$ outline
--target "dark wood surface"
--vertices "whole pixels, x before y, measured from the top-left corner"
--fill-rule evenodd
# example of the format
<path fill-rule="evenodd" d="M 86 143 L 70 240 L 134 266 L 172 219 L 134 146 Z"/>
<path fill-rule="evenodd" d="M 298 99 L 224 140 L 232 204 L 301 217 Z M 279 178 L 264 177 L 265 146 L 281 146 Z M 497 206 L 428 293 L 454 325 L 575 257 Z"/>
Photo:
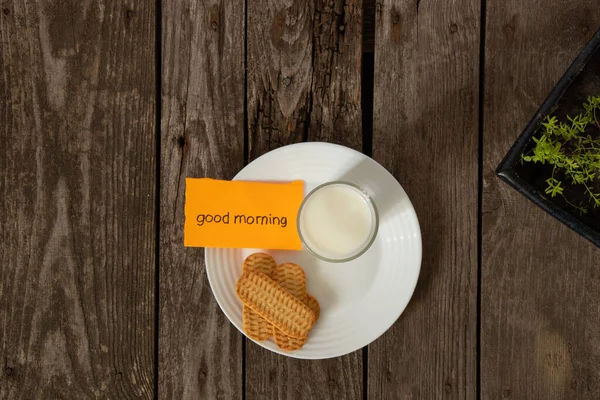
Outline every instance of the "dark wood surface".
<path fill-rule="evenodd" d="M 600 26 L 600 9 L 594 0 L 524 2 L 512 0 L 503 4 L 488 2 L 485 65 L 483 220 L 481 323 L 481 368 L 482 398 L 543 399 L 600 399 L 600 251 L 498 180 L 492 173 L 509 147 L 581 49 Z"/>
<path fill-rule="evenodd" d="M 309 140 L 324 140 L 349 146 L 360 151 L 362 147 L 361 104 L 362 3 L 337 0 L 311 2 L 257 1 L 248 4 L 248 108 L 249 162 L 274 147 Z M 358 351 L 343 357 L 320 361 L 304 361 L 279 356 L 247 340 L 246 345 L 246 399 L 306 399 L 361 398 L 363 389 L 362 351 Z"/>
<path fill-rule="evenodd" d="M 446 2 L 389 0 L 282 1 L 63 1 L 6 0 L 0 8 L 0 399 L 62 398 L 267 399 L 595 399 L 600 398 L 600 251 L 500 182 L 493 171 L 548 92 L 600 24 L 600 11 L 595 0 L 506 1 L 452 0 Z M 232 178 L 245 164 L 279 145 L 320 139 L 362 150 L 386 167 L 404 185 L 417 211 L 423 234 L 424 254 L 421 275 L 412 301 L 393 327 L 365 349 L 327 361 L 301 361 L 276 355 L 248 341 L 230 324 L 217 305 L 206 279 L 203 250 L 183 247 L 183 211 L 186 177 Z"/>
<path fill-rule="evenodd" d="M 162 17 L 162 91 L 160 189 L 160 252 L 158 396 L 165 399 L 233 399 L 242 397 L 242 336 L 227 320 L 214 300 L 205 272 L 203 248 L 183 248 L 185 177 L 207 176 L 219 179 L 230 179 L 244 166 L 244 2 L 224 0 L 209 4 L 192 0 L 178 0 L 164 7 Z"/>
<path fill-rule="evenodd" d="M 56 2 L 2 1 L 0 13 L 0 122 L 0 399 L 154 398 L 155 317 L 155 131 L 154 4 L 149 1 L 130 2 L 94 1 L 81 6 L 75 1 Z"/>
<path fill-rule="evenodd" d="M 479 2 L 475 0 L 457 0 L 441 2 L 385 0 L 377 4 L 375 43 L 373 157 L 393 174 L 407 191 L 415 207 L 422 230 L 424 251 L 420 278 L 413 298 L 402 316 L 393 327 L 369 347 L 368 389 L 369 399 L 472 399 L 476 398 L 477 246 L 478 161 L 478 122 Z"/>

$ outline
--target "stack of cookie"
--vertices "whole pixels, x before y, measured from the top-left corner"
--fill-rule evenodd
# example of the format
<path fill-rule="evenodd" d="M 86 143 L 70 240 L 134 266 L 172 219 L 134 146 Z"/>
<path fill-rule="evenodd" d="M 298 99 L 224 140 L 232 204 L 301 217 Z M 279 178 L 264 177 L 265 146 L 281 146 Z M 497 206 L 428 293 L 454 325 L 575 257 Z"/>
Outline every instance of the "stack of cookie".
<path fill-rule="evenodd" d="M 301 266 L 293 263 L 285 263 L 278 266 L 270 255 L 263 253 L 254 253 L 247 257 L 243 263 L 242 274 L 237 282 L 236 289 L 237 296 L 243 303 L 243 330 L 249 338 L 259 341 L 266 340 L 273 337 L 275 342 L 282 350 L 291 351 L 300 349 L 307 341 L 309 332 L 320 315 L 320 307 L 318 301 L 306 291 L 306 279 L 304 271 Z"/>

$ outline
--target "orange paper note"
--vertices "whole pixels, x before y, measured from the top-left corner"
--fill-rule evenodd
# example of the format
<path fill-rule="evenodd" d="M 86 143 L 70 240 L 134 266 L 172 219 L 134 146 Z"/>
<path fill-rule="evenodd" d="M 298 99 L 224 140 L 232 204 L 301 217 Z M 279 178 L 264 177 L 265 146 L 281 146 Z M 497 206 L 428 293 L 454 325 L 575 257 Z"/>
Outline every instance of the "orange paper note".
<path fill-rule="evenodd" d="M 276 183 L 241 181 L 227 181 L 204 178 L 186 178 L 184 245 L 192 247 L 246 248 L 300 250 L 302 245 L 297 232 L 297 213 L 303 198 L 304 186 L 302 181 L 295 181 L 288 183 Z"/>

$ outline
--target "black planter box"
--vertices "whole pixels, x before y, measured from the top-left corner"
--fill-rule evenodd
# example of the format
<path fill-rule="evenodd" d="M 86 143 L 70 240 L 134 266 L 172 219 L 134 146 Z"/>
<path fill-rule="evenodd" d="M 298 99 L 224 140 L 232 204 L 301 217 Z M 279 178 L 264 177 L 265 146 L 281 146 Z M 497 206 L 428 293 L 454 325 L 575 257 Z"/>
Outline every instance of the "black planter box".
<path fill-rule="evenodd" d="M 496 172 L 500 178 L 547 212 L 596 245 L 600 248 L 600 208 L 589 207 L 589 211 L 583 215 L 568 205 L 560 195 L 552 198 L 544 193 L 546 182 L 552 167 L 548 165 L 521 162 L 521 154 L 530 150 L 535 144 L 532 139 L 539 131 L 540 124 L 550 114 L 556 115 L 561 121 L 566 114 L 573 111 L 584 103 L 588 96 L 600 96 L 600 30 L 598 30 L 583 50 L 578 56 L 543 103 L 511 148 L 499 166 Z M 584 194 L 571 189 L 565 189 L 564 195 L 572 199 L 578 200 L 583 199 Z"/>

